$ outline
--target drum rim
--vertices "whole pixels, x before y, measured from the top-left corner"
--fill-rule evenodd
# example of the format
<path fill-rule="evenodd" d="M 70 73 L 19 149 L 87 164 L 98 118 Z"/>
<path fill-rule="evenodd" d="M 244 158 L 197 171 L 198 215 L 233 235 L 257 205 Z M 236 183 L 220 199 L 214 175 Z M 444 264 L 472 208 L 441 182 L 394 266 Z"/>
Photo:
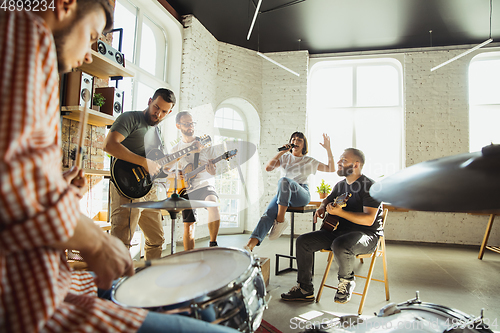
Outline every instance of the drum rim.
<path fill-rule="evenodd" d="M 436 314 L 445 314 L 453 317 L 457 319 L 462 320 L 469 321 L 467 320 L 477 319 L 474 315 L 468 314 L 460 310 L 452 308 L 442 305 L 434 303 L 426 302 L 413 303 L 403 302 L 405 303 L 398 304 L 397 308 L 401 310 L 416 310 L 427 311 Z M 489 325 L 483 323 L 481 324 L 486 326 L 479 328 L 474 328 L 475 331 L 480 332 L 493 332 L 489 327 Z"/>
<path fill-rule="evenodd" d="M 188 299 L 183 300 L 176 303 L 147 306 L 136 306 L 123 303 L 117 300 L 115 296 L 116 292 L 121 285 L 127 281 L 130 277 L 122 277 L 111 290 L 111 299 L 114 303 L 127 308 L 155 309 L 163 307 L 173 307 L 187 303 L 191 306 L 195 304 L 203 303 L 209 300 L 214 299 L 227 293 L 233 289 L 235 285 L 241 284 L 249 279 L 252 275 L 252 273 L 256 266 L 257 261 L 253 255 L 247 251 L 239 248 L 231 247 L 208 247 L 206 248 L 201 248 L 175 253 L 162 258 L 162 259 L 183 256 L 192 253 L 206 251 L 212 251 L 229 250 L 241 253 L 249 257 L 250 261 L 249 265 L 245 269 L 237 278 L 220 288 L 206 293 L 195 295 Z"/>

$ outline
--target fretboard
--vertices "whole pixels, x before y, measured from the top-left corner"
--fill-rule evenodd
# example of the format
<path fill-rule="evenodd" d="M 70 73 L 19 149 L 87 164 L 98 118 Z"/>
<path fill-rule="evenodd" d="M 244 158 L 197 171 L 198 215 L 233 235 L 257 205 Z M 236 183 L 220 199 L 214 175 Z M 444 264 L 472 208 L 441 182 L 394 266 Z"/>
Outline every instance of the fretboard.
<path fill-rule="evenodd" d="M 157 160 L 156 162 L 162 166 L 169 163 L 174 160 L 175 160 L 191 152 L 192 151 L 197 149 L 196 145 L 192 145 L 190 146 L 182 149 L 174 153 L 168 155 L 162 158 Z"/>
<path fill-rule="evenodd" d="M 207 164 L 205 164 L 188 173 L 185 175 L 186 179 L 188 179 L 201 172 L 204 170 Z M 220 161 L 226 154 L 224 154 L 212 160 L 213 165 L 214 164 Z"/>

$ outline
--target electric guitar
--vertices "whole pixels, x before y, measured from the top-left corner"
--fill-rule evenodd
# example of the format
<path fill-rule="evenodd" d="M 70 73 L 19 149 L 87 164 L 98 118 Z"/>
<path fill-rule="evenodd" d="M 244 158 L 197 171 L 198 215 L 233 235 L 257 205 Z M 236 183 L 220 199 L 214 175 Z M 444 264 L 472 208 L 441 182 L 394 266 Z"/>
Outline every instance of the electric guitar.
<path fill-rule="evenodd" d="M 146 169 L 139 165 L 118 159 L 115 159 L 112 164 L 111 169 L 111 177 L 119 192 L 124 196 L 130 199 L 138 199 L 148 194 L 152 187 L 155 179 L 166 175 L 162 172 L 160 172 L 155 175 L 151 176 Z M 156 162 L 163 168 L 163 166 L 186 155 L 191 152 L 198 149 L 195 144 L 168 155 L 164 155 L 160 149 L 154 149 L 147 154 L 147 158 Z M 204 146 L 211 142 L 211 138 L 206 135 L 198 139 L 202 146 Z"/>
<path fill-rule="evenodd" d="M 189 163 L 179 172 L 179 176 L 177 182 L 177 189 L 179 194 L 182 195 L 188 190 L 192 187 L 193 182 L 196 175 L 205 170 L 208 163 L 201 166 L 193 170 L 193 164 Z M 233 149 L 224 153 L 211 161 L 214 165 L 215 164 L 222 160 L 228 160 L 233 157 L 237 154 L 237 149 Z M 173 184 L 173 176 L 168 175 L 169 184 Z M 167 195 L 174 192 L 174 187 L 170 186 Z M 169 174 L 174 174 L 174 172 L 169 172 Z"/>
<path fill-rule="evenodd" d="M 339 217 L 335 215 L 331 215 L 327 214 L 323 220 L 320 230 L 324 230 L 327 231 L 332 232 L 337 229 L 339 222 Z M 333 203 L 334 206 L 345 207 L 347 203 L 348 199 L 353 195 L 350 193 L 345 193 L 341 195 L 337 197 L 336 197 Z M 329 221 L 326 221 L 328 217 Z"/>

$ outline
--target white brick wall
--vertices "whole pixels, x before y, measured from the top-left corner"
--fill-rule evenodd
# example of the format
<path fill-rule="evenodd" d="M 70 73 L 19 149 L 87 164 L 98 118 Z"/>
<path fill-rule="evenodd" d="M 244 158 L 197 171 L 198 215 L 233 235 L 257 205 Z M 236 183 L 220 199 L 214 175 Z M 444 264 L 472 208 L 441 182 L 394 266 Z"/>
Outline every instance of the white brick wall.
<path fill-rule="evenodd" d="M 260 170 L 254 170 L 255 174 L 262 174 L 263 181 L 262 194 L 258 207 L 252 205 L 249 210 L 250 214 L 246 222 L 246 230 L 252 230 L 274 193 L 279 174 L 275 171 L 268 173 L 264 171 L 265 164 L 276 152 L 276 147 L 286 142 L 293 131 L 305 131 L 306 124 L 307 77 L 309 58 L 307 51 L 272 53 L 266 55 L 299 73 L 299 78 L 256 55 L 254 51 L 216 41 L 210 34 L 195 18 L 188 16 L 184 22 L 184 53 L 180 101 L 181 109 L 191 109 L 197 118 L 202 118 L 204 125 L 196 130 L 210 133 L 213 129 L 213 113 L 217 105 L 229 98 L 237 97 L 245 100 L 255 107 L 260 118 L 261 130 L 258 151 Z M 407 166 L 424 161 L 445 156 L 468 152 L 468 63 L 477 52 L 460 59 L 433 72 L 430 68 L 461 53 L 463 49 L 436 48 L 430 50 L 412 50 L 403 54 L 406 139 L 405 144 Z M 409 213 L 390 213 L 386 230 L 387 238 L 391 240 L 418 241 L 480 245 L 488 218 L 460 213 L 453 214 L 445 213 L 407 212 Z M 311 230 L 310 215 L 298 214 L 296 221 L 296 234 Z M 490 243 L 500 245 L 500 228 L 493 227 Z M 204 236 L 198 228 L 197 237 Z M 464 196 L 469 192 L 464 188 Z"/>

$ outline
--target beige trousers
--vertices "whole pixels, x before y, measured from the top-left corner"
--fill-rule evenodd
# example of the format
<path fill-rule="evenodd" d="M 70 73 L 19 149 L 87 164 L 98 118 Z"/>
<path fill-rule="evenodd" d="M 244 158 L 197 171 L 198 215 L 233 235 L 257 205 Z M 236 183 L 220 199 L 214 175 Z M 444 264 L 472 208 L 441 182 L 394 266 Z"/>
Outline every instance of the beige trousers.
<path fill-rule="evenodd" d="M 131 247 L 130 243 L 138 224 L 144 235 L 145 239 L 145 259 L 149 260 L 161 258 L 162 247 L 164 240 L 164 234 L 163 230 L 160 210 L 129 208 L 121 207 L 122 204 L 134 202 L 153 201 L 157 201 L 156 189 L 155 185 L 147 195 L 139 199 L 129 199 L 121 195 L 112 182 L 110 182 L 111 214 L 110 216 L 111 228 L 111 235 L 116 236 L 129 248 Z"/>

